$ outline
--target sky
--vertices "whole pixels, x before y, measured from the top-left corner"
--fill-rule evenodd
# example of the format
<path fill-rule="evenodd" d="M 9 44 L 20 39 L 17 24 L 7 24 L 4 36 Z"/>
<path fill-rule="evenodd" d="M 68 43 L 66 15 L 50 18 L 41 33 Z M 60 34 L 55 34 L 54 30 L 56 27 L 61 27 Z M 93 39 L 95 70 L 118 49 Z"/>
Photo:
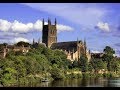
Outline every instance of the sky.
<path fill-rule="evenodd" d="M 79 40 L 83 40 L 85 39 L 87 43 L 87 49 L 89 50 L 90 48 L 91 52 L 103 52 L 103 50 L 106 46 L 110 46 L 116 51 L 116 55 L 120 57 L 120 8 L 120 4 L 118 3 L 0 3 L 0 43 L 7 43 L 12 44 L 16 43 L 20 41 L 25 41 L 31 43 L 32 43 L 33 37 L 37 42 L 39 38 L 42 39 L 42 21 L 44 17 L 45 23 L 46 25 L 49 17 L 53 25 L 56 17 L 57 21 L 57 28 L 58 32 L 57 34 L 58 38 L 58 42 L 72 41 L 76 41 L 78 37 Z"/>

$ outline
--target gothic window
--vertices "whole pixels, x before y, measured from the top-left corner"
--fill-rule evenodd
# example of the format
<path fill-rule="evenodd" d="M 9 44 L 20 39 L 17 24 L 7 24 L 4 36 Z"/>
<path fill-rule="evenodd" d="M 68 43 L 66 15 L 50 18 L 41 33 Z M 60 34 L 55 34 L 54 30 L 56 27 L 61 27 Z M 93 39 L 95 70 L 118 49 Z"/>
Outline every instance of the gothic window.
<path fill-rule="evenodd" d="M 53 36 L 54 34 L 54 29 L 53 31 Z"/>
<path fill-rule="evenodd" d="M 52 31 L 52 36 L 53 34 L 53 29 Z"/>
<path fill-rule="evenodd" d="M 50 33 L 52 34 L 52 29 Z"/>

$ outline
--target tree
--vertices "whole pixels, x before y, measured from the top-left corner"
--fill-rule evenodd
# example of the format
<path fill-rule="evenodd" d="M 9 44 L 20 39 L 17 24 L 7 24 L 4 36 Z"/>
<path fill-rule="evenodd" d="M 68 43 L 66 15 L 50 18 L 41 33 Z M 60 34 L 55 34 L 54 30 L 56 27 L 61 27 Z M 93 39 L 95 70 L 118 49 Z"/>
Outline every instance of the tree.
<path fill-rule="evenodd" d="M 119 61 L 115 60 L 117 59 L 112 59 L 114 60 L 111 60 L 110 65 L 111 63 L 111 71 L 113 71 L 117 73 L 119 70 Z"/>
<path fill-rule="evenodd" d="M 88 60 L 86 56 L 84 55 L 82 55 L 79 60 L 81 70 L 83 71 L 81 72 L 87 72 L 88 70 Z"/>
<path fill-rule="evenodd" d="M 80 66 L 78 64 L 78 62 L 79 61 L 75 60 L 72 65 L 73 65 L 73 68 Z"/>
<path fill-rule="evenodd" d="M 113 50 L 114 49 L 109 46 L 106 46 L 104 50 L 103 50 L 105 54 L 112 56 L 113 56 L 114 53 L 115 55 L 115 51 Z"/>
<path fill-rule="evenodd" d="M 102 69 L 106 69 L 106 63 L 101 60 L 103 59 L 94 59 L 90 61 L 92 62 L 91 63 L 95 71 L 96 72 L 97 72 Z"/>
<path fill-rule="evenodd" d="M 16 81 L 17 71 L 13 68 L 5 68 L 3 71 L 1 79 L 1 83 L 4 85 L 7 85 L 14 84 L 18 81 Z"/>
<path fill-rule="evenodd" d="M 64 73 L 62 72 L 63 71 L 58 68 L 56 67 L 58 67 L 57 64 L 54 64 L 53 67 L 50 72 L 51 76 L 54 80 L 63 79 L 64 77 Z"/>
<path fill-rule="evenodd" d="M 90 71 L 90 72 L 94 69 L 91 62 L 89 62 L 88 67 L 88 71 Z"/>
<path fill-rule="evenodd" d="M 113 50 L 114 49 L 109 46 L 106 46 L 104 50 L 103 49 L 104 54 L 103 57 L 103 61 L 106 61 L 107 63 L 107 67 L 108 71 L 111 71 L 111 65 L 110 61 L 114 58 L 113 55 L 114 53 L 115 55 L 115 51 Z"/>
<path fill-rule="evenodd" d="M 28 42 L 21 41 L 19 42 L 14 45 L 19 46 L 25 45 L 24 46 L 26 47 L 30 45 Z"/>

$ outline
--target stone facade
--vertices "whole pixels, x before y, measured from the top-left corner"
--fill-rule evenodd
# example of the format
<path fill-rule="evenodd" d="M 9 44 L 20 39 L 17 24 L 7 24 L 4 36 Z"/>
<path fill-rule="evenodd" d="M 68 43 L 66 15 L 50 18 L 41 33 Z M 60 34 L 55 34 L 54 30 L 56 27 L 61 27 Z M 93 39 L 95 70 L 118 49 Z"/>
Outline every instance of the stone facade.
<path fill-rule="evenodd" d="M 52 25 L 50 20 L 48 18 L 48 25 L 44 25 L 44 18 L 43 20 L 43 24 L 42 37 L 42 42 L 46 44 L 46 46 L 50 48 L 50 45 L 51 47 L 52 43 L 56 43 L 57 41 L 57 30 L 56 25 L 57 23 L 55 18 L 55 23 L 56 24 Z"/>
<path fill-rule="evenodd" d="M 15 52 L 20 51 L 24 54 L 27 54 L 25 53 L 29 52 L 30 48 L 30 45 L 29 47 L 19 46 L 20 47 L 12 45 L 9 45 L 5 47 L 0 51 L 0 58 L 5 58 L 7 53 L 12 50 L 13 51 Z"/>

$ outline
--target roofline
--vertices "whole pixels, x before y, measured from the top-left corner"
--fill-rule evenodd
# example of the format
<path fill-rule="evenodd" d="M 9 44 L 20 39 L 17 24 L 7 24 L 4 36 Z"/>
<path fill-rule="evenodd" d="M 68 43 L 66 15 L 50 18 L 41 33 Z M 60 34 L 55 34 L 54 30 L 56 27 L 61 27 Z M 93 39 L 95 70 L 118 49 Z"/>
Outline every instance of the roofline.
<path fill-rule="evenodd" d="M 74 42 L 78 42 L 76 41 L 68 41 L 66 42 L 56 42 L 59 43 L 63 43 Z M 82 43 L 82 40 L 78 40 L 81 41 Z M 54 43 L 53 42 L 53 44 L 54 44 Z M 55 42 L 55 44 L 56 44 L 56 43 Z"/>

